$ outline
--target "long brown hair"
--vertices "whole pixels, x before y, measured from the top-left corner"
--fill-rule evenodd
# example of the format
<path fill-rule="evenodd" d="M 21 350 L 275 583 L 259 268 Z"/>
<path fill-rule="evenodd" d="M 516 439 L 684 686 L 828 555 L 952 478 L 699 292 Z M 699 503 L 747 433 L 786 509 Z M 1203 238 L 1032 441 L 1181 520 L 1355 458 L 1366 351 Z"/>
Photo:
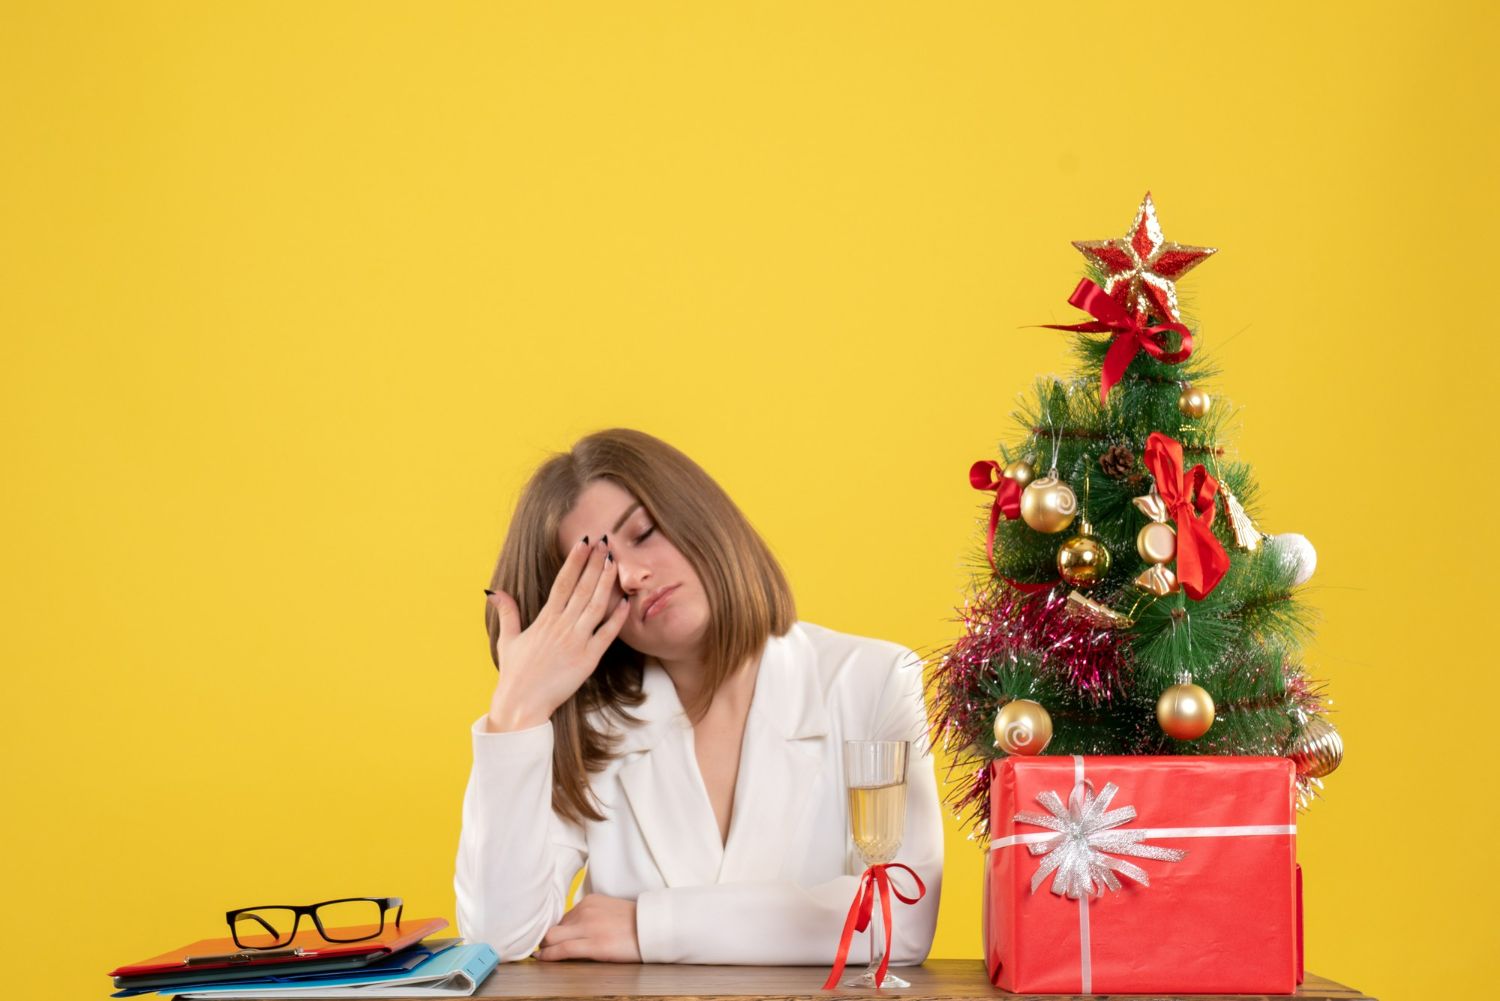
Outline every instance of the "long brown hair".
<path fill-rule="evenodd" d="M 636 497 L 658 529 L 686 558 L 703 584 L 710 611 L 703 655 L 707 682 L 685 711 L 695 723 L 706 711 L 720 684 L 751 657 L 758 654 L 769 636 L 784 634 L 797 619 L 790 587 L 771 550 L 722 488 L 695 462 L 668 443 L 638 430 L 615 428 L 596 432 L 579 440 L 570 451 L 554 454 L 537 469 L 520 496 L 491 580 L 490 590 L 504 590 L 515 599 L 523 630 L 539 615 L 566 554 L 559 549 L 559 524 L 591 480 L 607 478 Z M 589 714 L 599 710 L 622 721 L 634 720 L 626 710 L 641 704 L 644 656 L 617 638 L 580 689 L 554 712 L 553 809 L 574 822 L 604 819 L 588 787 L 587 773 L 600 771 L 613 755 L 614 742 Z M 485 624 L 497 669 L 498 612 L 486 603 Z"/>

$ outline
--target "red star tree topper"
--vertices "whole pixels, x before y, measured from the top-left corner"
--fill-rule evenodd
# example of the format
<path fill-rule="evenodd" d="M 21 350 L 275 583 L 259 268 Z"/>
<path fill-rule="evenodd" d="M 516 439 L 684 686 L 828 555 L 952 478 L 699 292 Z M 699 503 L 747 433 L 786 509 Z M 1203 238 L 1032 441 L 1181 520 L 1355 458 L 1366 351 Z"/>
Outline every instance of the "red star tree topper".
<path fill-rule="evenodd" d="M 1149 316 L 1162 321 L 1180 321 L 1174 281 L 1215 252 L 1216 248 L 1188 246 L 1165 241 L 1149 191 L 1141 204 L 1131 228 L 1123 238 L 1099 241 L 1073 241 L 1074 246 L 1105 270 L 1107 277 L 1102 289 L 1124 309 L 1142 322 Z"/>

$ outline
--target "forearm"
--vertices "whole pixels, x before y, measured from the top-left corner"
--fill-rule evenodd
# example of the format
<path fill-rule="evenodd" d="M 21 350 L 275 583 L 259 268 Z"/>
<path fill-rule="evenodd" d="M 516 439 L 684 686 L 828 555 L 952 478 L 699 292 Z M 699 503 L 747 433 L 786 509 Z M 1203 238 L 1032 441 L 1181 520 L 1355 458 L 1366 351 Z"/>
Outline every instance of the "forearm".
<path fill-rule="evenodd" d="M 641 894 L 637 901 L 637 932 L 643 962 L 768 965 L 821 965 L 833 962 L 842 929 L 859 887 L 860 876 L 846 875 L 806 887 L 789 880 L 655 889 Z M 942 864 L 940 860 L 909 863 L 927 885 L 927 893 L 913 906 L 893 899 L 891 959 L 896 965 L 920 964 L 930 950 L 936 923 Z M 868 955 L 869 930 L 855 933 L 850 956 Z M 915 890 L 907 874 L 898 871 L 893 878 L 908 896 Z"/>
<path fill-rule="evenodd" d="M 474 761 L 465 795 L 454 883 L 459 932 L 469 941 L 489 943 L 505 961 L 527 957 L 534 950 L 548 928 L 562 917 L 568 885 L 584 858 L 580 846 L 560 841 L 551 805 L 552 732 L 550 724 L 506 733 L 474 732 Z"/>

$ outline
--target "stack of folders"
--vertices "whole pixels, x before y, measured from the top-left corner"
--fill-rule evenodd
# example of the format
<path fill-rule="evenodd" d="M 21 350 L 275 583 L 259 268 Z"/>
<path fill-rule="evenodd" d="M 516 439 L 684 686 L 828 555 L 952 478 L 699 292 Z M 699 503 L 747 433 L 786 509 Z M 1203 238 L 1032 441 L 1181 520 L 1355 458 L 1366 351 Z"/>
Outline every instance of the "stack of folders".
<path fill-rule="evenodd" d="M 406 920 L 400 928 L 386 928 L 380 935 L 356 942 L 332 943 L 313 932 L 301 932 L 284 948 L 260 952 L 238 948 L 231 938 L 203 940 L 162 955 L 111 970 L 118 998 L 151 993 L 212 1001 L 283 998 L 471 997 L 498 964 L 498 955 L 487 944 L 462 944 L 457 938 L 427 938 L 448 926 L 443 918 Z M 345 937 L 353 937 L 358 929 L 345 929 Z"/>

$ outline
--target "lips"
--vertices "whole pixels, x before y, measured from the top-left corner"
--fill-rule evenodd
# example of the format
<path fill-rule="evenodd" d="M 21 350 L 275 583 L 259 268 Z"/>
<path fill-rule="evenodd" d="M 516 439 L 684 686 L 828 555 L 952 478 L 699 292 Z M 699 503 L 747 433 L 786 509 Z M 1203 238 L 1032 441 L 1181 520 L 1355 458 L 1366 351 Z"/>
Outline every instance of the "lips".
<path fill-rule="evenodd" d="M 647 620 L 649 616 L 653 614 L 658 605 L 670 596 L 680 585 L 673 585 L 661 589 L 654 593 L 643 609 L 641 614 L 641 618 L 643 622 Z"/>

